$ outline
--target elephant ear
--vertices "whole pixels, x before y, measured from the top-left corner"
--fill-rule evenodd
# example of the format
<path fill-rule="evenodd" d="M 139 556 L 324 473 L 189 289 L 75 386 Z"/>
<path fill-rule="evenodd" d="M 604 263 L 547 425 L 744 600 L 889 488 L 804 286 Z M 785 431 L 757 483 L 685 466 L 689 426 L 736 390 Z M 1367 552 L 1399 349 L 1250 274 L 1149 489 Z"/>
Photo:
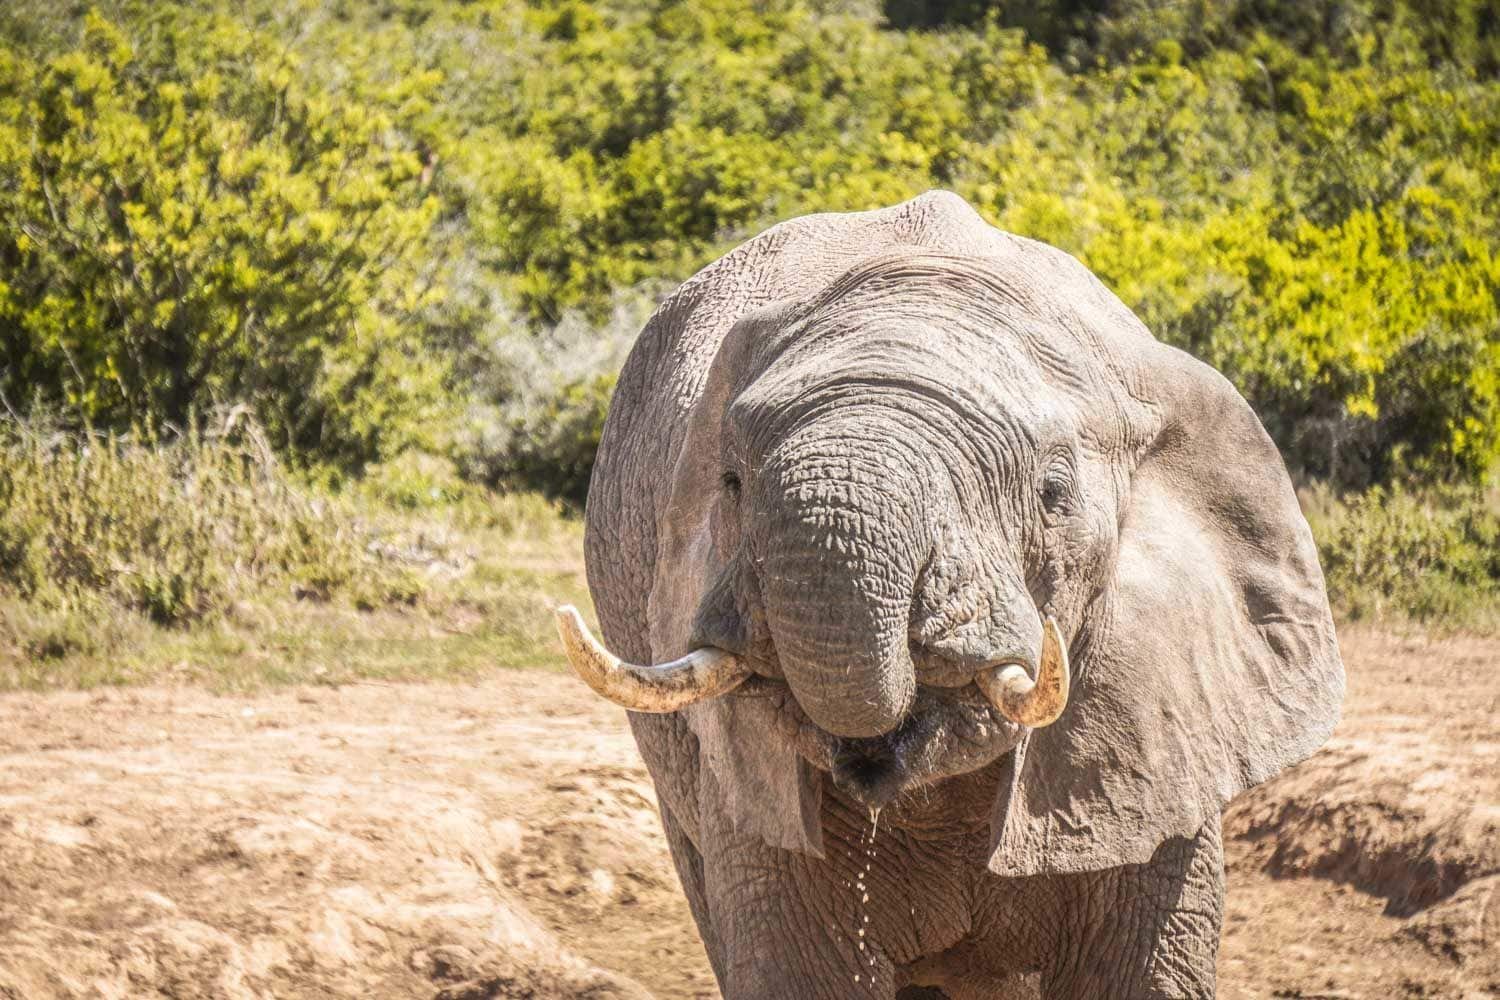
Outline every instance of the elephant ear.
<path fill-rule="evenodd" d="M 991 871 L 1011 876 L 1085 871 L 1148 861 L 1165 838 L 1192 836 L 1234 796 L 1308 756 L 1322 744 L 1337 722 L 1344 689 L 1343 670 L 1314 543 L 1277 450 L 1243 397 L 1217 372 L 1177 350 L 1161 345 L 1133 322 L 1135 335 L 1116 344 L 1126 391 L 1156 417 L 1139 437 L 1139 457 L 1121 502 L 1119 544 L 1112 574 L 1073 640 L 1074 696 L 1058 723 L 1032 732 L 1010 757 L 992 824 Z"/>
<path fill-rule="evenodd" d="M 674 658 L 691 651 L 696 611 L 730 568 L 735 552 L 722 518 L 722 452 L 720 438 L 724 413 L 755 361 L 755 351 L 783 328 L 792 305 L 776 303 L 750 311 L 725 335 L 707 373 L 701 395 L 688 416 L 688 429 L 673 472 L 670 496 L 661 523 L 656 560 L 657 573 L 647 606 L 651 650 L 658 660 Z M 713 773 L 699 776 L 700 797 L 712 790 L 718 799 L 697 804 L 728 816 L 736 833 L 759 837 L 772 846 L 821 856 L 819 783 L 784 733 L 776 732 L 782 715 L 768 699 L 730 695 L 690 705 L 680 710 L 698 741 L 698 766 Z"/>

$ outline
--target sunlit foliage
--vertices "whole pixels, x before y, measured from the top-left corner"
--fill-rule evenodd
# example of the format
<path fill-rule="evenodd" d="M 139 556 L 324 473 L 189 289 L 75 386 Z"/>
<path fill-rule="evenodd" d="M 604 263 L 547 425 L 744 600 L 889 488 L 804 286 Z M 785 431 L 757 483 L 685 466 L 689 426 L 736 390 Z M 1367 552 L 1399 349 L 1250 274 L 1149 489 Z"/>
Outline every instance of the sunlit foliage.
<path fill-rule="evenodd" d="M 179 13 L 119 24 L 95 12 L 84 15 L 75 43 L 53 54 L 0 53 L 0 382 L 12 406 L 57 405 L 101 426 L 170 422 L 183 427 L 192 413 L 220 400 L 250 403 L 280 445 L 337 461 L 361 461 L 420 440 L 421 417 L 439 412 L 444 361 L 423 351 L 424 332 L 410 322 L 426 295 L 421 252 L 438 212 L 437 199 L 421 189 L 419 154 L 397 128 L 405 94 L 375 94 L 369 103 L 352 103 L 308 86 L 306 66 L 279 39 L 225 16 Z"/>
<path fill-rule="evenodd" d="M 580 496 L 617 351 L 599 351 L 593 372 L 566 360 L 532 392 L 493 372 L 503 341 L 542 336 L 551 327 L 605 322 L 623 294 L 656 294 L 760 227 L 801 212 L 874 208 L 940 185 L 958 190 L 998 225 L 1075 252 L 1164 338 L 1218 365 L 1253 402 L 1296 470 L 1341 484 L 1485 479 L 1500 460 L 1500 82 L 1500 10 L 1494 0 L 1191 0 L 1058 0 L 1033 4 L 851 0 L 394 0 L 190 5 L 102 4 L 94 15 L 31 0 L 0 19 L 13 43 L 0 62 L 0 382 L 16 407 L 38 392 L 106 424 L 169 419 L 216 399 L 248 399 L 280 443 L 312 459 L 350 466 L 413 446 L 444 451 L 485 478 L 520 477 Z"/>

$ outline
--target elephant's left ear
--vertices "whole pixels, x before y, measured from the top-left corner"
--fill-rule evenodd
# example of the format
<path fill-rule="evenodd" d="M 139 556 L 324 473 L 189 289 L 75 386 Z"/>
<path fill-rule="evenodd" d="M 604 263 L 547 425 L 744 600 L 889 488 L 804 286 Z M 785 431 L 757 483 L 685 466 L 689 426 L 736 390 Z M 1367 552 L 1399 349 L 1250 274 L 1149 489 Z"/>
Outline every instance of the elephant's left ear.
<path fill-rule="evenodd" d="M 1185 354 L 1141 336 L 1129 345 L 1129 362 L 1119 367 L 1133 398 L 1147 401 L 1155 415 L 1124 499 L 1116 564 L 1085 625 L 1073 636 L 1074 694 L 1060 720 L 1031 734 L 1011 759 L 993 823 L 992 870 L 1004 876 L 1083 871 L 1148 861 L 1163 839 L 1192 836 L 1234 796 L 1308 756 L 1325 741 L 1338 719 L 1345 679 L 1316 550 L 1279 453 L 1247 403 L 1221 375 Z"/>

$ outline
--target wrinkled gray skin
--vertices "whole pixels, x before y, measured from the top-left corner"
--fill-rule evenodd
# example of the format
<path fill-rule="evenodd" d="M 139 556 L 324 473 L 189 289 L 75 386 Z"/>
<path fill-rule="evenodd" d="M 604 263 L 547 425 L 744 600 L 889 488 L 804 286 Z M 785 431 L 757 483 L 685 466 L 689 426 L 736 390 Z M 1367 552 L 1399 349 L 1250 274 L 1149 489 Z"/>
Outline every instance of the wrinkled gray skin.
<path fill-rule="evenodd" d="M 1158 341 L 1071 256 L 990 228 L 957 196 L 937 191 L 884 211 L 802 218 L 775 227 L 706 268 L 665 303 L 646 326 L 621 376 L 599 453 L 588 506 L 587 569 L 607 646 L 629 660 L 658 662 L 708 643 L 748 656 L 758 675 L 736 692 L 666 715 L 630 715 L 636 738 L 656 785 L 673 857 L 725 997 L 1078 997 L 1212 996 L 1223 892 L 1219 813 L 1227 799 L 1314 751 L 1335 725 L 1344 679 L 1315 550 L 1278 453 L 1245 403 L 1218 373 Z M 1042 613 L 1055 617 L 1072 653 L 1074 695 L 1056 724 L 1029 732 L 998 717 L 971 682 L 982 665 L 1015 657 L 1036 664 Z M 870 806 L 882 806 L 865 904 L 860 901 Z"/>

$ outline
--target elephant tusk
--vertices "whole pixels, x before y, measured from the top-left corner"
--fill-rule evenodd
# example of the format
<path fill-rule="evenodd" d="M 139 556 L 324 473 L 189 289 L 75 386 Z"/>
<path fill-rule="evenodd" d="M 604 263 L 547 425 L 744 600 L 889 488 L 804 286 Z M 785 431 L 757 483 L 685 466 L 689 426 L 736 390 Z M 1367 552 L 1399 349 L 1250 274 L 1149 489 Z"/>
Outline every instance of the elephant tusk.
<path fill-rule="evenodd" d="M 698 701 L 716 696 L 734 689 L 751 674 L 741 657 L 723 650 L 711 647 L 697 649 L 678 659 L 658 665 L 628 664 L 612 654 L 594 638 L 574 606 L 561 606 L 556 611 L 558 630 L 570 664 L 581 679 L 603 697 L 630 710 L 651 713 L 668 713 Z"/>
<path fill-rule="evenodd" d="M 999 713 L 1012 722 L 1032 728 L 1044 727 L 1056 721 L 1066 706 L 1069 697 L 1070 671 L 1066 646 L 1054 620 L 1048 616 L 1043 623 L 1043 642 L 1037 678 L 1033 681 L 1022 666 L 1014 663 L 988 668 L 976 678 L 976 683 L 984 695 Z"/>

